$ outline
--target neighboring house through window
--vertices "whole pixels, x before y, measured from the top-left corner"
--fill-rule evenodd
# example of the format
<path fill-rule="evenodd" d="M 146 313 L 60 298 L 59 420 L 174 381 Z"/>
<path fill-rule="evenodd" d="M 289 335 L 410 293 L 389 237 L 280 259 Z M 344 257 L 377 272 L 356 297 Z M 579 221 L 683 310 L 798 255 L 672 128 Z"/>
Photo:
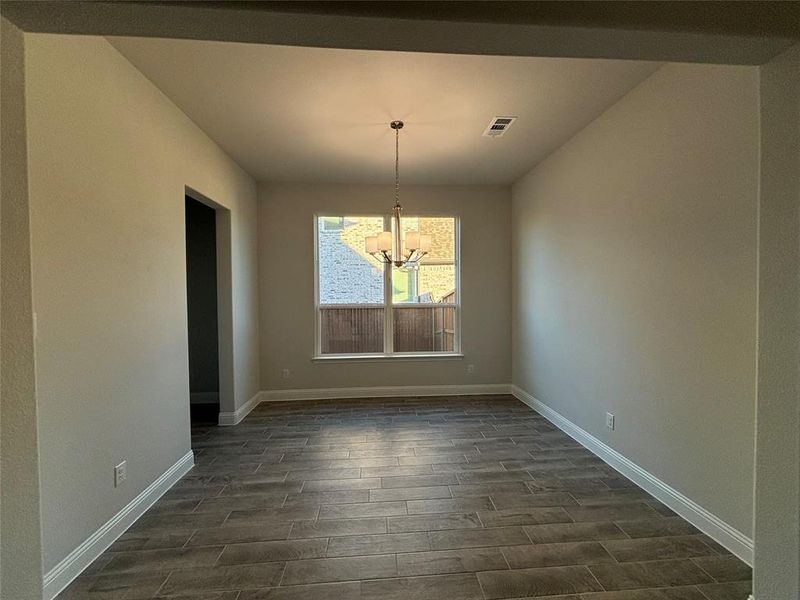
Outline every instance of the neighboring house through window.
<path fill-rule="evenodd" d="M 381 216 L 324 216 L 316 217 L 317 303 L 316 355 L 397 355 L 459 352 L 458 314 L 460 302 L 458 290 L 458 220 L 452 217 L 404 217 L 402 221 L 403 234 L 415 230 L 432 236 L 432 248 L 415 269 L 406 269 L 382 264 L 365 252 L 364 237 L 375 235 L 389 226 L 389 219 Z"/>

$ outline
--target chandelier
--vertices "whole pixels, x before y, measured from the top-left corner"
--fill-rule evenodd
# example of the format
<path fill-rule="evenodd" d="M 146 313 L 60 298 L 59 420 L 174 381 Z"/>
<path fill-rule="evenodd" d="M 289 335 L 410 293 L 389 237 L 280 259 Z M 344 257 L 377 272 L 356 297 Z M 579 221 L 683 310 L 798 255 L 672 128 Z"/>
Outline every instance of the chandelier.
<path fill-rule="evenodd" d="M 365 251 L 384 264 L 391 264 L 399 268 L 406 270 L 417 268 L 421 259 L 430 251 L 432 242 L 431 235 L 422 235 L 417 231 L 407 231 L 404 241 L 401 237 L 401 213 L 402 209 L 399 199 L 399 131 L 405 124 L 401 121 L 391 121 L 390 126 L 395 132 L 395 204 L 392 210 L 391 221 L 392 225 L 391 230 L 382 232 L 376 236 L 369 236 L 365 238 Z"/>

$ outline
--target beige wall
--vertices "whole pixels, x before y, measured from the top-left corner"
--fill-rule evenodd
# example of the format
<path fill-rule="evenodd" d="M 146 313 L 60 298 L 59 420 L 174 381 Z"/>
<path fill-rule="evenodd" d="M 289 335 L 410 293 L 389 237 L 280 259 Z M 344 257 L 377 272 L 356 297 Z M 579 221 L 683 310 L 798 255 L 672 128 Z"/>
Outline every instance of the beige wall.
<path fill-rule="evenodd" d="M 619 452 L 745 534 L 752 535 L 753 498 L 758 172 L 758 80 L 755 68 L 666 65 L 649 78 L 513 186 L 512 223 L 513 382 Z M 604 427 L 605 411 L 616 414 L 616 431 Z"/>
<path fill-rule="evenodd" d="M 184 226 L 184 186 L 189 186 L 230 210 L 232 277 L 233 393 L 238 407 L 257 391 L 258 373 L 256 255 L 256 190 L 254 181 L 146 79 L 102 38 L 34 34 L 26 37 L 27 110 L 34 309 L 37 321 L 36 353 L 44 570 L 49 570 L 189 450 L 188 373 Z M 113 488 L 113 466 L 127 459 L 129 480 L 120 488 Z"/>
<path fill-rule="evenodd" d="M 23 600 L 41 598 L 42 586 L 41 537 L 36 409 L 32 304 L 25 108 L 24 35 L 13 25 L 2 17 L 0 40 L 0 150 L 3 174 L 0 180 L 0 376 L 0 508 L 0 597 Z"/>
<path fill-rule="evenodd" d="M 757 421 L 758 425 L 756 464 L 754 597 L 758 600 L 800 597 L 800 342 L 800 182 L 800 44 L 761 68 L 761 198 L 759 210 L 759 296 L 758 338 L 759 345 Z"/>
<path fill-rule="evenodd" d="M 314 214 L 320 212 L 335 214 L 381 214 L 389 209 L 393 201 L 393 186 L 322 184 L 260 184 L 259 189 L 259 250 L 261 313 L 261 390 L 417 385 L 455 385 L 508 383 L 510 376 L 510 355 L 509 188 L 499 186 L 402 186 L 401 199 L 406 214 L 454 215 L 461 219 L 462 348 L 464 360 L 313 362 L 315 317 L 314 309 Z M 287 379 L 281 377 L 282 368 L 291 369 L 292 377 Z M 474 374 L 467 374 L 467 364 L 475 364 Z"/>

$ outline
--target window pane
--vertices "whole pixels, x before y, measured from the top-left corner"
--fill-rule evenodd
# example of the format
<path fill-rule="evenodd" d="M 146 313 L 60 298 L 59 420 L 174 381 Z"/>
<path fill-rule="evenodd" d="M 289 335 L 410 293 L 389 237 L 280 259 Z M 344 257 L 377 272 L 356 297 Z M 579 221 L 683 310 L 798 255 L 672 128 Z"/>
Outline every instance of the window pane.
<path fill-rule="evenodd" d="M 330 307 L 320 306 L 321 334 L 321 354 L 332 354 L 382 353 L 384 349 L 384 309 L 380 307 L 366 307 L 348 308 Z"/>
<path fill-rule="evenodd" d="M 394 268 L 392 281 L 393 287 L 393 302 L 398 303 L 415 302 L 416 294 L 416 275 L 414 271 L 404 271 Z"/>
<path fill-rule="evenodd" d="M 365 251 L 365 237 L 375 235 L 383 231 L 383 217 L 335 217 L 321 216 L 318 223 L 319 299 L 320 304 L 384 304 L 383 266 Z"/>
<path fill-rule="evenodd" d="M 427 264 L 424 257 L 417 271 L 418 285 L 421 291 L 420 302 L 431 302 L 456 303 L 455 268 L 454 264 Z"/>
<path fill-rule="evenodd" d="M 431 251 L 423 257 L 416 268 L 411 270 L 392 268 L 393 286 L 393 300 L 394 304 L 407 303 L 456 303 L 455 230 L 455 219 L 448 217 L 404 217 L 401 222 L 403 243 L 409 231 L 416 231 L 423 235 L 431 235 Z M 408 283 L 397 283 L 408 279 Z"/>
<path fill-rule="evenodd" d="M 394 327 L 394 352 L 453 352 L 455 348 L 455 307 L 430 305 L 422 306 L 397 306 L 393 309 Z"/>

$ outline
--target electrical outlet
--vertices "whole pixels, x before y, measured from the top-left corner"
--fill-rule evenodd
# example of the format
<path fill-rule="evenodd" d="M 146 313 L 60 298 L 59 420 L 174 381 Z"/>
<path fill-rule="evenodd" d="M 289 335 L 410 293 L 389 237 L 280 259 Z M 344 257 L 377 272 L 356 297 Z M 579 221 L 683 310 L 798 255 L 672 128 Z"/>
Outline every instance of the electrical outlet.
<path fill-rule="evenodd" d="M 606 415 L 606 425 L 609 429 L 614 430 L 615 428 L 615 415 L 611 413 L 607 412 Z"/>
<path fill-rule="evenodd" d="M 126 481 L 127 475 L 126 469 L 127 465 L 126 461 L 122 461 L 122 462 L 114 467 L 114 486 L 118 487 Z"/>
<path fill-rule="evenodd" d="M 283 369 L 282 370 L 282 378 L 287 379 L 291 377 L 291 371 L 289 368 L 285 368 Z"/>
<path fill-rule="evenodd" d="M 475 365 L 473 364 L 469 364 L 467 367 L 467 373 L 471 374 L 474 373 L 475 367 Z"/>

